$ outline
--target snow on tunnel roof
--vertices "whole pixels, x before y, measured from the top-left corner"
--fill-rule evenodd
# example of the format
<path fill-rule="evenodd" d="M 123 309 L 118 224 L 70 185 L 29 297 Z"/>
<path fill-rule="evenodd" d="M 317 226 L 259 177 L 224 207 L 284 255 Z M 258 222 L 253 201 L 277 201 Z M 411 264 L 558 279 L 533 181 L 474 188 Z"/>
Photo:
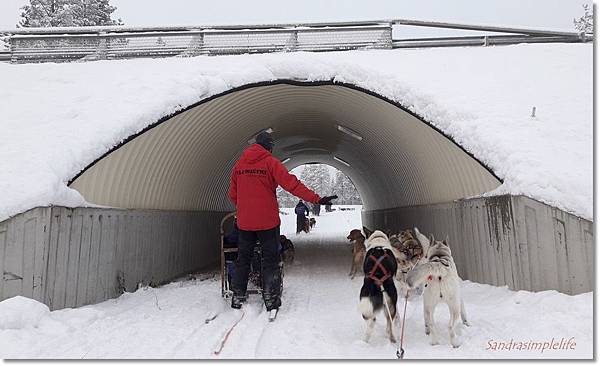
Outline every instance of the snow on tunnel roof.
<path fill-rule="evenodd" d="M 495 172 L 504 182 L 499 188 L 486 194 L 523 194 L 589 219 L 593 218 L 593 187 L 592 44 L 545 44 L 492 47 L 354 51 L 314 53 L 276 53 L 272 54 L 89 62 L 85 63 L 0 65 L 0 128 L 2 139 L 0 146 L 0 221 L 36 206 L 59 205 L 74 206 L 87 205 L 80 194 L 66 185 L 77 173 L 124 139 L 163 117 L 213 95 L 248 84 L 283 79 L 314 81 L 331 80 L 355 85 L 400 103 L 443 131 Z"/>

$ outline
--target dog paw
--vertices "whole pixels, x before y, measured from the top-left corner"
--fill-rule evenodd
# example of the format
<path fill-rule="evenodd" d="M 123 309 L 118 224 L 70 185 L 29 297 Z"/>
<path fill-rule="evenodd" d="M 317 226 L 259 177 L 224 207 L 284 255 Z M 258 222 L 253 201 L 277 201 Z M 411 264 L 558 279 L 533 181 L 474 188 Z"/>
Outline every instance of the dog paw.
<path fill-rule="evenodd" d="M 471 325 L 471 323 L 465 320 L 462 322 L 465 326 L 470 327 Z"/>
<path fill-rule="evenodd" d="M 451 344 L 453 347 L 454 348 L 459 348 L 461 346 L 461 342 L 457 340 L 453 340 L 452 339 Z"/>

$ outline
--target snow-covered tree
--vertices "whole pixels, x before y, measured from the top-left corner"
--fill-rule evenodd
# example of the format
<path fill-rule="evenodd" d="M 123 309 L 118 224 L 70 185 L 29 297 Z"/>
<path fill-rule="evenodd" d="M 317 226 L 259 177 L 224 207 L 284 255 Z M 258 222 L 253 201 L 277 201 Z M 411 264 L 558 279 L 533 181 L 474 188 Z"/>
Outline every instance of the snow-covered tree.
<path fill-rule="evenodd" d="M 28 0 L 31 2 L 22 8 L 21 20 L 18 25 L 20 27 L 60 27 L 122 25 L 122 20 L 115 21 L 111 18 L 111 14 L 116 10 L 116 7 L 110 5 L 108 0 Z"/>
<path fill-rule="evenodd" d="M 0 50 L 7 49 L 11 48 L 10 47 L 9 40 L 9 35 L 7 34 L 1 34 L 0 32 Z"/>
<path fill-rule="evenodd" d="M 308 187 L 320 195 L 330 195 L 335 194 L 339 197 L 335 202 L 336 204 L 353 205 L 363 204 L 359 193 L 350 178 L 341 171 L 336 171 L 334 177 L 331 176 L 327 165 L 321 164 L 309 164 L 298 167 L 291 171 Z M 280 187 L 277 190 L 277 196 L 280 207 L 295 207 L 298 201 L 298 198 L 290 194 Z"/>
<path fill-rule="evenodd" d="M 276 192 L 278 201 L 280 207 L 295 207 L 299 199 L 281 188 L 282 187 L 278 187 Z M 299 178 L 305 166 L 300 166 L 293 169 L 289 172 L 295 175 Z"/>
<path fill-rule="evenodd" d="M 161 36 L 159 36 L 156 41 L 156 45 L 158 45 L 160 47 L 166 47 L 167 45 L 167 44 Z"/>
<path fill-rule="evenodd" d="M 589 34 L 593 34 L 594 21 L 593 12 L 593 8 L 588 4 L 583 4 L 582 6 L 584 10 L 584 15 L 577 19 L 573 19 L 574 24 L 577 31 L 581 33 Z"/>
<path fill-rule="evenodd" d="M 278 201 L 280 207 L 295 207 L 299 199 L 295 197 L 280 187 L 278 187 L 276 192 Z"/>
<path fill-rule="evenodd" d="M 326 165 L 322 164 L 310 164 L 305 167 L 300 177 L 301 181 L 308 187 L 314 191 L 318 194 L 322 196 L 331 194 L 332 190 L 332 183 L 329 171 Z"/>
<path fill-rule="evenodd" d="M 116 9 L 116 7 L 110 5 L 108 0 L 70 0 L 70 11 L 72 15 L 74 24 L 77 26 L 97 26 L 118 25 L 122 25 L 121 19 L 117 20 L 112 20 L 111 15 Z"/>
<path fill-rule="evenodd" d="M 349 177 L 344 174 L 343 172 L 338 170 L 335 176 L 335 183 L 333 186 L 333 191 L 340 197 L 335 202 L 339 204 L 352 205 L 357 205 L 362 203 L 359 192 L 358 191 Z"/>
<path fill-rule="evenodd" d="M 68 16 L 67 7 L 67 0 L 30 0 L 30 4 L 22 7 L 21 20 L 18 25 L 20 27 L 48 27 L 71 26 L 72 19 Z"/>

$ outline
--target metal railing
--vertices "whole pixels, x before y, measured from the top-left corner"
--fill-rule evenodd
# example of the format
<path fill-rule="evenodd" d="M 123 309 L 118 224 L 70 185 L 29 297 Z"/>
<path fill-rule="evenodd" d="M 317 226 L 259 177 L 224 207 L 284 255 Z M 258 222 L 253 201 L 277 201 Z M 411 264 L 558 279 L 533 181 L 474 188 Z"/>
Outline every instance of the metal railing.
<path fill-rule="evenodd" d="M 104 60 L 146 57 L 181 57 L 203 55 L 223 55 L 255 53 L 305 51 L 340 51 L 344 50 L 434 47 L 499 45 L 521 43 L 558 42 L 586 42 L 592 40 L 592 36 L 570 32 L 433 22 L 400 19 L 363 22 L 350 22 L 286 24 L 179 27 L 91 27 L 67 28 L 29 28 L 0 32 L 0 36 L 8 39 L 10 49 L 4 52 L 0 51 L 0 61 L 10 61 L 14 63 Z M 503 33 L 499 35 L 401 39 L 392 39 L 392 28 L 399 25 Z"/>
<path fill-rule="evenodd" d="M 12 61 L 11 60 L 11 54 L 9 50 L 0 50 L 0 62 Z"/>

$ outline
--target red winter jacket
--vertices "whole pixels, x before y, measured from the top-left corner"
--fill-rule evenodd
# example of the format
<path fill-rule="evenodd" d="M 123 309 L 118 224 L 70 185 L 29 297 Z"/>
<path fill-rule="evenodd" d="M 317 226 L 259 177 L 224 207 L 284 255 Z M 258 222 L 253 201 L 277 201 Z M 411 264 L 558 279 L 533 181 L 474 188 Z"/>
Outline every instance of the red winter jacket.
<path fill-rule="evenodd" d="M 254 144 L 245 150 L 233 169 L 230 182 L 229 197 L 237 207 L 237 218 L 238 226 L 241 230 L 250 231 L 268 230 L 280 225 L 279 210 L 276 194 L 276 189 L 278 185 L 292 194 L 309 202 L 318 203 L 320 197 L 300 182 L 294 175 L 289 173 L 286 167 L 268 151 L 259 144 Z"/>

